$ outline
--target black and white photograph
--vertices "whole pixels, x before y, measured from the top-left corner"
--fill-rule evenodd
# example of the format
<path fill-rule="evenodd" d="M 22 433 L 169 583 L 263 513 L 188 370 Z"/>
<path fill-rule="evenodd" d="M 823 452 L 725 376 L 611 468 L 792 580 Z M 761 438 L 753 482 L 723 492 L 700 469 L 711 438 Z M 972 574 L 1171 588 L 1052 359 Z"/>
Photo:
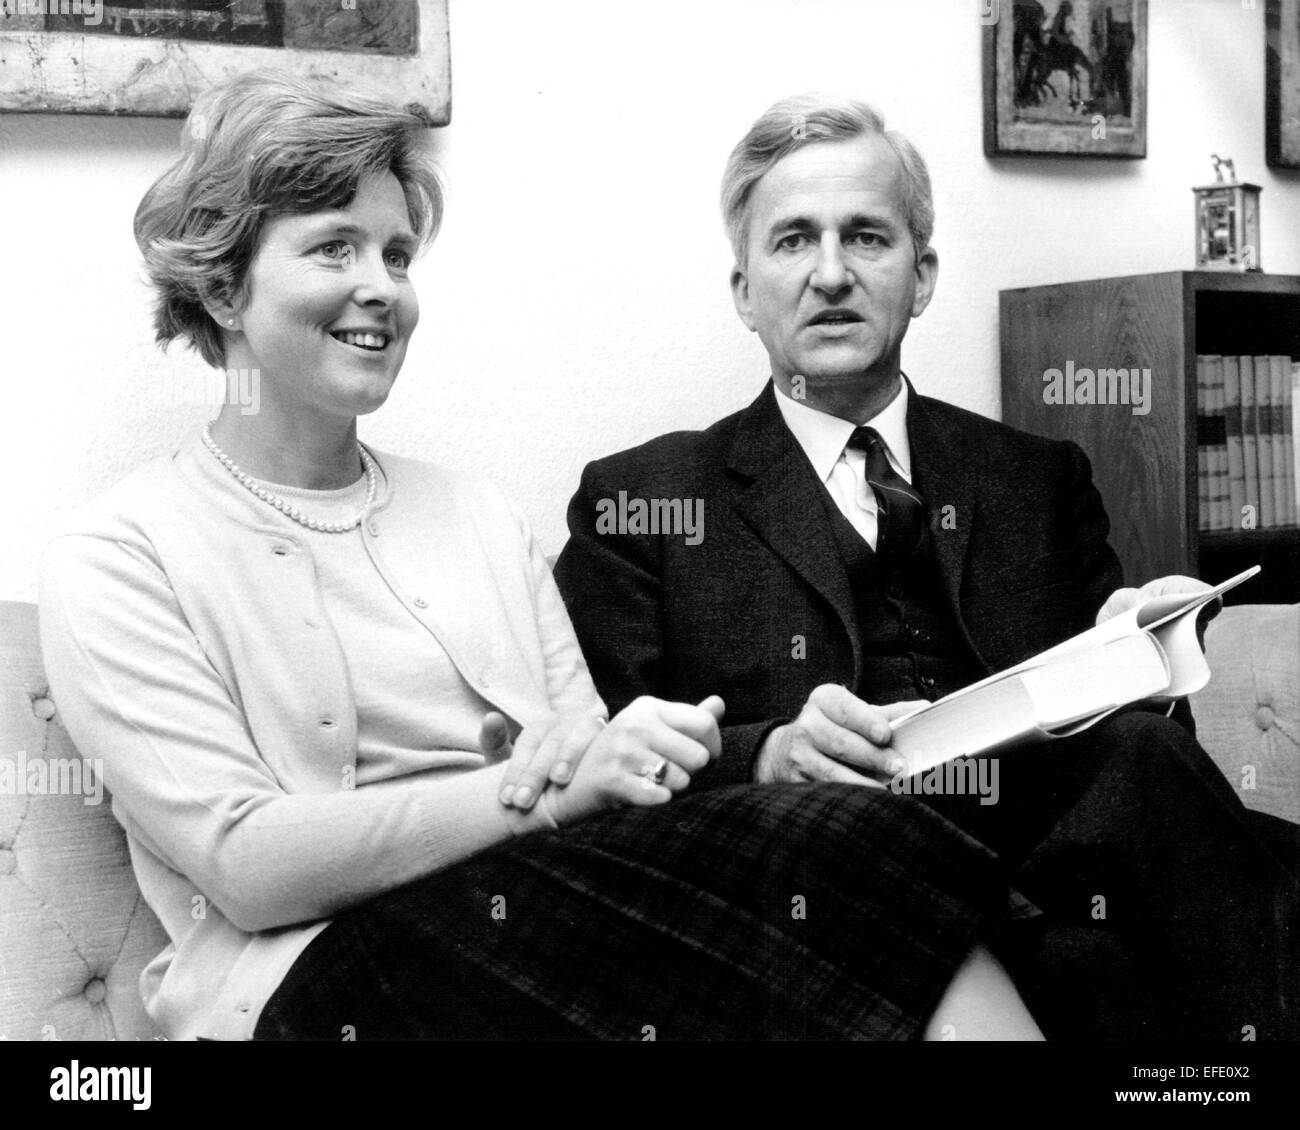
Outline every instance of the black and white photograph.
<path fill-rule="evenodd" d="M 1063 1102 L 1080 1115 L 1286 1102 L 1300 1020 L 1300 167 L 1295 146 L 1297 0 L 0 0 L 0 170 L 7 252 L 0 460 L 11 517 L 0 561 L 0 1040 L 15 1111 L 43 1117 L 68 1104 L 179 1115 L 219 1101 L 252 1114 L 373 1118 L 485 1091 L 561 1110 L 707 1079 L 722 1114 L 827 1076 L 822 1045 L 864 1041 L 865 1078 L 933 1114 Z M 594 1070 L 572 1043 L 695 1044 L 688 1052 L 612 1049 Z M 759 1057 L 739 1085 L 716 1085 L 736 1054 Z"/>

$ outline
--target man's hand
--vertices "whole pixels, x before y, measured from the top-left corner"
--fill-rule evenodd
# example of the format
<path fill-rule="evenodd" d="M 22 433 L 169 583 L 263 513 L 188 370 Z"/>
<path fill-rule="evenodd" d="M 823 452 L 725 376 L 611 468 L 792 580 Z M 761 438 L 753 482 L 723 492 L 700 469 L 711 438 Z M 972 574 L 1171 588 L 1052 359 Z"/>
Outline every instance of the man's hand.
<path fill-rule="evenodd" d="M 891 721 L 925 704 L 921 701 L 903 702 L 877 707 L 866 703 L 838 684 L 825 684 L 815 688 L 795 721 L 772 731 L 764 742 L 755 770 L 755 780 L 760 783 L 831 781 L 879 787 L 903 769 L 903 763 L 888 746 L 892 738 Z"/>
<path fill-rule="evenodd" d="M 1189 595 L 1209 590 L 1212 586 L 1198 579 L 1176 575 L 1171 575 L 1150 581 L 1140 588 L 1121 588 L 1112 593 L 1098 613 L 1095 623 L 1100 624 L 1113 617 L 1119 615 L 1152 597 L 1171 595 Z M 1209 610 L 1197 617 L 1201 628 L 1221 611 L 1223 606 L 1221 597 L 1210 602 Z"/>

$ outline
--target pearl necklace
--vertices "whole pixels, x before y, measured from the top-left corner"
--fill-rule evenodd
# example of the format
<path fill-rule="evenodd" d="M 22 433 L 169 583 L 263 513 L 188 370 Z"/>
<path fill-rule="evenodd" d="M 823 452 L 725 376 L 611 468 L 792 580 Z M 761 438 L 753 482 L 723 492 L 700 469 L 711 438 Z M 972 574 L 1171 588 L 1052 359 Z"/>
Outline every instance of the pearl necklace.
<path fill-rule="evenodd" d="M 202 439 L 206 447 L 227 470 L 251 493 L 303 526 L 316 531 L 331 533 L 343 533 L 357 527 L 376 496 L 377 480 L 374 460 L 363 446 L 358 443 L 358 449 L 365 471 L 367 482 L 367 495 L 360 512 L 347 523 L 321 521 L 307 516 L 291 503 L 261 486 L 250 476 L 243 472 L 215 442 L 211 437 L 211 423 L 204 425 Z"/>

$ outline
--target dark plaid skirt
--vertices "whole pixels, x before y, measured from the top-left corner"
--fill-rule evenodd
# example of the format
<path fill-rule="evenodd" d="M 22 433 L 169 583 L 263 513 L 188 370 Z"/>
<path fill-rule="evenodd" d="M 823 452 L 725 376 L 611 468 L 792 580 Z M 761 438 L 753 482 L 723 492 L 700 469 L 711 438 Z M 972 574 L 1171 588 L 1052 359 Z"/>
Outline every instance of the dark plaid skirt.
<path fill-rule="evenodd" d="M 977 936 L 991 942 L 1001 931 L 1009 891 L 995 856 L 952 823 L 910 797 L 847 785 L 741 786 L 679 798 L 662 807 L 620 810 L 565 829 L 522 836 L 344 912 L 309 945 L 264 1009 L 255 1034 L 260 1039 L 512 1039 L 910 1039 L 918 1036 Z"/>

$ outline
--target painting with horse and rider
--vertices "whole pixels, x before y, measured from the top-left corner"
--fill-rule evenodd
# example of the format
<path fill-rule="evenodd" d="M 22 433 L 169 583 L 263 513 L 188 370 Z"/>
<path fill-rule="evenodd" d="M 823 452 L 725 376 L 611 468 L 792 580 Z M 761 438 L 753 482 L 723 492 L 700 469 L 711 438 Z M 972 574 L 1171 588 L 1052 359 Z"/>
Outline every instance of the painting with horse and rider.
<path fill-rule="evenodd" d="M 1024 121 L 1068 121 L 1100 114 L 1108 118 L 1132 118 L 1134 45 L 1136 41 L 1131 0 L 1013 0 L 1014 107 L 1017 118 Z"/>
<path fill-rule="evenodd" d="M 984 79 L 984 147 L 989 156 L 1051 155 L 1089 157 L 1143 158 L 1146 151 L 1147 0 L 982 0 Z"/>

